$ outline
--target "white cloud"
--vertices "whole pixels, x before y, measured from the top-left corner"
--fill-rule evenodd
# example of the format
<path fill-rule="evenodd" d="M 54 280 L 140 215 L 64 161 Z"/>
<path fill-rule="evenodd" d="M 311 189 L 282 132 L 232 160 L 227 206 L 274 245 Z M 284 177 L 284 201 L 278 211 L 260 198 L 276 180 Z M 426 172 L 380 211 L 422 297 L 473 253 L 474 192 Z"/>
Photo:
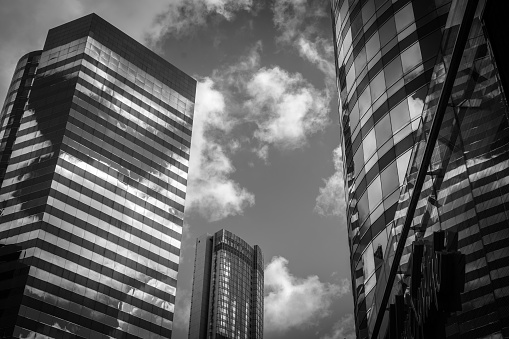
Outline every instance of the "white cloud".
<path fill-rule="evenodd" d="M 249 114 L 249 119 L 255 122 L 258 127 L 253 136 L 261 143 L 259 154 L 266 155 L 267 151 L 262 149 L 266 145 L 276 146 L 280 148 L 293 149 L 300 147 L 306 143 L 308 136 L 323 129 L 328 124 L 328 99 L 324 92 L 318 90 L 304 79 L 299 73 L 291 74 L 278 67 L 268 69 L 264 68 L 257 71 L 246 85 L 246 89 L 249 99 L 245 103 L 246 110 Z"/>
<path fill-rule="evenodd" d="M 341 146 L 338 146 L 333 153 L 333 159 L 335 172 L 331 177 L 326 180 L 324 180 L 325 186 L 319 189 L 320 193 L 316 199 L 315 212 L 325 216 L 345 216 L 346 208 L 343 173 L 343 164 Z"/>
<path fill-rule="evenodd" d="M 235 170 L 227 153 L 227 149 L 222 145 L 215 132 L 219 130 L 221 134 L 229 132 L 232 127 L 227 115 L 224 95 L 214 88 L 214 81 L 208 77 L 198 83 L 197 90 L 191 151 L 189 181 L 187 199 L 188 209 L 196 211 L 211 221 L 216 221 L 231 215 L 241 214 L 245 208 L 254 204 L 254 196 L 229 177 Z"/>
<path fill-rule="evenodd" d="M 208 16 L 215 14 L 219 15 L 226 20 L 233 20 L 237 12 L 243 10 L 250 11 L 253 7 L 253 0 L 174 0 L 169 2 L 164 10 L 158 16 L 151 28 L 147 33 L 147 39 L 152 46 L 156 46 L 165 35 L 170 35 L 180 37 L 192 34 L 197 28 L 206 25 Z"/>
<path fill-rule="evenodd" d="M 342 280 L 340 284 L 334 284 L 321 282 L 317 276 L 310 276 L 306 278 L 300 278 L 296 277 L 290 273 L 287 266 L 288 260 L 282 257 L 274 257 L 265 269 L 264 274 L 265 297 L 264 302 L 264 327 L 267 332 L 273 332 L 282 333 L 292 329 L 304 328 L 314 325 L 318 320 L 322 319 L 330 314 L 330 308 L 333 300 L 342 296 L 350 291 L 350 284 L 347 278 Z"/>
<path fill-rule="evenodd" d="M 334 324 L 332 331 L 329 335 L 322 336 L 321 339 L 356 339 L 355 332 L 355 322 L 353 314 L 347 314 L 341 318 L 338 322 Z"/>

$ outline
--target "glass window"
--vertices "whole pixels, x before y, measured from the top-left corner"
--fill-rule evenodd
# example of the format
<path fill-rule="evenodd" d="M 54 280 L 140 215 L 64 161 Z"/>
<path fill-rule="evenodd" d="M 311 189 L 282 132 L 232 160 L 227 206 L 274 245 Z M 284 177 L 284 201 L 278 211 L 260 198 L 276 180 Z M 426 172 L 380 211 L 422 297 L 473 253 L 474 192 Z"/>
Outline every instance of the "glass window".
<path fill-rule="evenodd" d="M 363 47 L 357 56 L 354 62 L 356 70 L 360 71 L 363 70 L 366 65 L 366 49 L 364 48 Z"/>
<path fill-rule="evenodd" d="M 349 116 L 350 120 L 350 125 L 352 130 L 355 130 L 359 122 L 360 117 L 359 113 L 359 109 L 358 102 L 357 102 L 352 109 Z"/>
<path fill-rule="evenodd" d="M 397 131 L 410 122 L 410 115 L 407 100 L 404 100 L 399 104 L 391 110 L 390 114 L 392 129 L 395 133 Z"/>
<path fill-rule="evenodd" d="M 399 56 L 398 56 L 384 68 L 385 77 L 387 89 L 388 88 L 390 87 L 400 79 L 401 79 L 403 74 L 401 60 Z"/>
<path fill-rule="evenodd" d="M 367 162 L 375 152 L 376 150 L 376 142 L 375 131 L 376 130 L 372 129 L 371 130 L 366 136 L 363 141 L 364 159 L 365 162 Z"/>
<path fill-rule="evenodd" d="M 359 215 L 359 223 L 362 224 L 366 219 L 369 214 L 368 196 L 367 192 L 365 192 L 357 204 L 357 208 Z"/>
<path fill-rule="evenodd" d="M 382 198 L 382 193 L 381 180 L 379 175 L 371 184 L 368 188 L 367 190 L 368 194 L 368 198 L 370 209 L 370 210 L 374 209 L 377 204 L 381 202 Z"/>
<path fill-rule="evenodd" d="M 385 81 L 384 72 L 379 72 L 379 74 L 373 79 L 372 80 L 370 84 L 371 90 L 371 97 L 375 100 L 382 94 L 383 94 L 386 88 L 385 85 Z"/>
<path fill-rule="evenodd" d="M 386 197 L 392 193 L 396 189 L 399 187 L 399 179 L 398 175 L 396 162 L 394 162 L 388 166 L 381 174 L 382 188 L 383 196 Z"/>
<path fill-rule="evenodd" d="M 400 185 L 402 185 L 405 177 L 406 176 L 406 172 L 408 167 L 411 154 L 411 149 L 410 149 L 397 159 L 398 174 Z"/>
<path fill-rule="evenodd" d="M 375 9 L 374 0 L 370 0 L 366 2 L 362 9 L 362 14 L 363 22 L 365 25 L 367 24 L 369 19 L 372 17 L 375 12 Z"/>
<path fill-rule="evenodd" d="M 385 253 L 386 248 L 388 239 L 387 238 L 387 234 L 385 229 L 383 229 L 375 238 L 373 241 L 373 244 L 374 260 L 377 268 L 382 262 L 383 264 L 383 257 Z"/>
<path fill-rule="evenodd" d="M 402 53 L 401 54 L 403 73 L 407 73 L 419 64 L 422 63 L 422 59 L 420 47 L 419 43 L 415 43 L 407 49 Z"/>
<path fill-rule="evenodd" d="M 374 255 L 372 246 L 368 246 L 362 256 L 363 266 L 363 271 L 365 279 L 367 279 L 375 270 L 374 260 L 373 253 Z"/>
<path fill-rule="evenodd" d="M 370 88 L 371 87 L 367 86 L 363 93 L 360 96 L 358 100 L 359 110 L 361 118 L 367 111 L 371 105 L 371 99 Z"/>
<path fill-rule="evenodd" d="M 353 64 L 347 74 L 346 81 L 347 88 L 347 92 L 350 92 L 355 80 L 355 68 Z"/>
<path fill-rule="evenodd" d="M 375 129 L 376 138 L 377 146 L 378 147 L 382 146 L 388 139 L 392 137 L 392 130 L 390 122 L 389 114 L 387 114 L 376 124 Z"/>
<path fill-rule="evenodd" d="M 386 23 L 381 26 L 379 30 L 380 38 L 380 43 L 382 47 L 386 44 L 396 36 L 396 28 L 395 24 L 394 17 L 390 17 Z"/>
<path fill-rule="evenodd" d="M 380 50 L 380 43 L 379 36 L 378 32 L 374 32 L 376 33 L 370 38 L 366 44 L 366 52 L 367 60 L 371 60 Z"/>
<path fill-rule="evenodd" d="M 354 171 L 356 178 L 357 176 L 362 168 L 363 168 L 364 163 L 363 148 L 361 147 L 359 147 L 357 151 L 354 155 Z"/>
<path fill-rule="evenodd" d="M 397 31 L 399 32 L 401 31 L 413 22 L 414 22 L 414 17 L 411 2 L 408 3 L 408 4 L 399 11 L 394 15 Z"/>
<path fill-rule="evenodd" d="M 410 115 L 411 120 L 422 115 L 424 104 L 423 100 L 416 96 L 414 97 L 413 95 L 408 97 L 408 103 Z"/>

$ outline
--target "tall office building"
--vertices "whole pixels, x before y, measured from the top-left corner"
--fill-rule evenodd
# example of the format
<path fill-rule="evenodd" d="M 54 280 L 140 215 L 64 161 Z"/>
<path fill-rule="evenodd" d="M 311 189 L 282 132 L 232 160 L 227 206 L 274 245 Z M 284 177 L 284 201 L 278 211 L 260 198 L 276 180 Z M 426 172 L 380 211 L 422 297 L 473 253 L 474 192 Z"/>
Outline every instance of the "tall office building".
<path fill-rule="evenodd" d="M 508 316 L 509 288 L 508 241 L 509 236 L 508 191 L 509 127 L 507 97 L 509 74 L 503 53 L 506 36 L 509 32 L 504 16 L 508 8 L 507 4 L 490 0 L 454 0 L 442 3 L 447 9 L 443 29 L 437 44 L 438 52 L 431 69 L 431 82 L 426 86 L 422 112 L 414 139 L 408 168 L 405 172 L 393 220 L 388 221 L 385 241 L 372 247 L 374 260 L 370 260 L 369 249 L 362 248 L 359 260 L 364 268 L 369 265 L 377 284 L 368 284 L 365 276 L 355 271 L 357 331 L 359 338 L 509 338 Z M 352 268 L 358 267 L 352 256 Z M 413 8 L 419 1 L 408 2 Z"/>
<path fill-rule="evenodd" d="M 197 239 L 196 246 L 192 296 L 188 339 L 263 339 L 263 258 L 261 250 L 257 245 L 253 247 L 237 236 L 226 230 L 221 230 L 212 235 L 206 234 Z"/>
<path fill-rule="evenodd" d="M 347 214 L 352 278 L 357 335 L 361 339 L 367 336 L 368 319 L 380 268 L 388 239 L 388 230 L 393 220 L 415 137 L 439 47 L 450 4 L 448 0 L 402 0 L 398 1 L 374 0 L 331 0 L 338 89 L 340 94 L 340 119 L 345 169 L 345 186 L 347 190 Z"/>
<path fill-rule="evenodd" d="M 171 338 L 184 210 L 196 81 L 95 14 L 91 14 L 50 30 L 42 51 L 26 54 L 18 63 L 1 113 L 0 128 L 1 151 L 0 172 L 0 338 L 68 337 L 87 338 Z"/>

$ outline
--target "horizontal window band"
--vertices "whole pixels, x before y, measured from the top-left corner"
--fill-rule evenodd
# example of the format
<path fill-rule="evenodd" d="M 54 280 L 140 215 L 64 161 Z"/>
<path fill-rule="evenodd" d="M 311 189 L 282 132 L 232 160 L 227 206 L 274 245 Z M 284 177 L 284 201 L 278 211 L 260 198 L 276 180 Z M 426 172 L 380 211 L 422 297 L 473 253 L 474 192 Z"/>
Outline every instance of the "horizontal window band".
<path fill-rule="evenodd" d="M 98 110 L 107 114 L 117 121 L 129 127 L 134 130 L 138 130 L 138 128 L 143 128 L 143 127 L 135 123 L 111 109 L 106 107 L 92 98 L 79 91 L 77 91 L 73 100 L 72 108 L 84 115 L 95 121 L 100 118 L 102 122 L 105 120 L 97 116 L 97 115 L 83 107 L 83 102 L 93 106 L 98 106 Z M 152 133 L 146 133 L 145 138 L 147 138 L 161 146 L 170 150 L 186 160 L 189 160 L 189 153 L 179 148 L 159 135 Z M 184 141 L 189 144 L 187 141 L 174 133 L 168 130 L 161 131 L 158 124 L 151 125 L 153 122 L 146 119 L 148 124 L 157 129 L 166 137 L 170 138 L 179 145 L 190 148 L 180 141 Z M 133 115 L 134 110 L 130 110 L 128 113 L 138 119 L 142 118 L 145 119 L 145 117 Z"/>
<path fill-rule="evenodd" d="M 106 316 L 130 323 L 129 319 L 132 315 L 99 301 L 61 287 L 63 285 L 70 285 L 71 287 L 76 284 L 85 288 L 89 288 L 96 292 L 98 292 L 109 286 L 96 282 L 92 282 L 90 278 L 85 277 L 66 270 L 59 269 L 55 265 L 51 265 L 52 274 L 58 277 L 58 272 L 74 280 L 65 279 L 67 283 L 63 282 L 60 286 L 55 285 L 49 281 L 45 281 L 31 275 L 27 281 L 27 285 L 36 289 L 50 294 L 60 299 L 82 306 L 89 308 L 91 311 L 100 313 Z M 154 305 L 142 300 L 131 296 L 121 292 L 116 295 L 126 299 L 118 299 L 112 296 L 101 293 L 105 296 L 115 300 L 117 305 L 119 302 L 128 304 L 155 316 L 163 317 L 171 321 L 173 318 L 173 313 L 158 307 L 152 307 Z M 160 326 L 154 323 L 139 317 L 134 316 L 136 319 L 136 326 L 150 331 L 152 325 Z M 108 288 L 110 292 L 118 291 L 112 288 Z M 153 309 L 157 314 L 152 312 L 146 309 Z M 46 269 L 39 268 L 41 271 Z M 129 301 L 134 302 L 132 305 Z M 48 268 L 46 264 L 44 268 Z M 93 288 L 88 286 L 95 286 Z"/>
<path fill-rule="evenodd" d="M 117 195 L 122 196 L 125 198 L 130 197 L 128 200 L 142 207 L 146 203 L 147 203 L 162 209 L 164 204 L 164 208 L 174 208 L 180 212 L 184 212 L 184 206 L 168 197 L 129 177 L 100 163 L 94 165 L 98 171 L 102 171 L 104 175 L 112 177 L 135 190 L 155 200 L 161 204 L 154 204 L 147 200 L 144 200 L 136 195 L 121 188 L 118 184 L 110 183 L 80 167 L 73 164 L 62 158 L 61 159 L 58 164 L 61 168 L 65 169 L 92 183 L 96 184 L 105 189 Z M 168 190 L 170 193 L 174 194 L 174 191 Z M 121 194 L 115 193 L 119 191 L 119 189 Z M 156 183 L 150 183 L 150 184 L 154 185 Z"/>
<path fill-rule="evenodd" d="M 174 303 L 175 296 L 167 292 L 149 285 L 128 275 L 108 267 L 93 260 L 87 258 L 48 242 L 40 238 L 35 238 L 17 243 L 17 245 L 27 250 L 34 248 L 42 251 L 47 252 L 47 256 L 55 256 L 60 258 L 64 261 L 67 260 L 86 269 L 94 272 L 98 274 L 103 274 L 112 279 L 120 283 L 135 287 L 144 286 L 145 292 L 160 299 Z M 108 251 L 103 257 L 128 268 L 147 277 L 147 282 L 152 279 L 157 280 L 172 288 L 176 289 L 176 280 L 157 272 L 156 275 L 160 276 L 163 280 L 145 274 L 127 265 L 128 262 L 136 267 L 137 263 L 124 257 Z M 28 256 L 21 261 L 28 265 L 44 269 L 44 265 L 51 264 L 40 257 L 32 256 Z M 33 226 L 35 231 L 40 231 L 45 232 L 36 222 Z M 89 249 L 83 246 L 77 245 L 78 248 L 84 248 L 94 253 L 100 254 Z M 83 240 L 77 236 L 75 240 Z"/>
<path fill-rule="evenodd" d="M 129 80 L 118 73 L 110 69 L 106 66 L 86 53 L 82 53 L 82 54 L 57 62 L 46 67 L 41 68 L 38 70 L 38 74 L 44 74 L 44 73 L 71 63 L 74 63 L 76 60 L 85 60 L 93 66 L 97 67 L 104 72 L 118 80 L 137 92 L 144 97 L 166 109 L 178 118 L 189 124 L 193 124 L 193 119 L 180 112 L 173 107 L 137 86 Z M 191 130 L 181 125 L 175 120 L 171 119 L 174 122 L 167 121 L 169 117 L 159 112 L 160 118 L 177 127 L 181 126 L 180 129 L 191 137 Z M 81 62 L 82 64 L 79 70 L 86 72 L 93 77 L 100 77 L 103 81 L 107 81 L 103 77 L 84 66 L 82 61 Z M 70 74 L 76 71 L 76 65 L 72 68 L 55 74 L 56 76 Z M 133 97 L 130 101 L 140 100 L 131 95 Z M 115 87 L 124 92 L 120 87 L 114 85 Z"/>

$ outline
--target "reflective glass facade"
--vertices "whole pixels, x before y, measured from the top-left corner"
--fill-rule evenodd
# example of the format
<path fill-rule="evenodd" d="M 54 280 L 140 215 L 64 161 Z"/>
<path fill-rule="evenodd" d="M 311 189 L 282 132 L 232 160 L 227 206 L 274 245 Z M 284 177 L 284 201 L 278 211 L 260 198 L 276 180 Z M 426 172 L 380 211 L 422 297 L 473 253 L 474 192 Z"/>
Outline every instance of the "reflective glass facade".
<path fill-rule="evenodd" d="M 0 119 L 2 147 L 0 202 L 0 311 L 0 338 L 18 337 L 149 338 L 171 338 L 184 210 L 196 81 L 96 15 L 92 14 L 50 30 L 43 51 L 30 53 L 19 61 Z"/>
<path fill-rule="evenodd" d="M 507 65 L 501 52 L 509 27 L 502 19 L 508 5 L 493 1 L 471 1 L 453 0 L 451 5 L 424 106 L 394 220 L 389 229 L 374 295 L 369 306 L 368 327 L 369 336 L 376 338 L 508 338 L 509 333 L 507 305 L 509 301 L 509 243 L 508 185 L 509 151 L 509 108 L 507 104 Z M 460 254 L 463 261 L 448 266 L 449 272 L 442 270 L 445 260 L 436 259 L 450 254 L 436 244 L 436 234 L 447 234 L 446 247 Z M 443 275 L 455 282 L 446 296 L 440 292 Z M 469 5 L 474 19 L 468 19 Z M 391 314 L 391 310 L 399 307 L 399 312 Z M 398 254 L 398 243 L 404 251 Z"/>
<path fill-rule="evenodd" d="M 351 260 L 352 281 L 354 294 L 356 325 L 358 338 L 365 338 L 368 334 L 368 321 L 375 290 L 389 235 L 388 231 L 393 220 L 415 137 L 439 47 L 450 4 L 448 0 L 401 0 L 397 1 L 375 0 L 332 0 L 332 9 L 338 90 L 340 94 L 340 120 L 345 168 L 345 185 L 347 189 L 347 214 Z"/>
<path fill-rule="evenodd" d="M 189 333 L 189 339 L 263 339 L 263 258 L 260 248 L 256 245 L 252 247 L 239 237 L 225 230 L 221 230 L 212 235 L 205 235 L 198 238 L 196 242 L 196 249 Z"/>

